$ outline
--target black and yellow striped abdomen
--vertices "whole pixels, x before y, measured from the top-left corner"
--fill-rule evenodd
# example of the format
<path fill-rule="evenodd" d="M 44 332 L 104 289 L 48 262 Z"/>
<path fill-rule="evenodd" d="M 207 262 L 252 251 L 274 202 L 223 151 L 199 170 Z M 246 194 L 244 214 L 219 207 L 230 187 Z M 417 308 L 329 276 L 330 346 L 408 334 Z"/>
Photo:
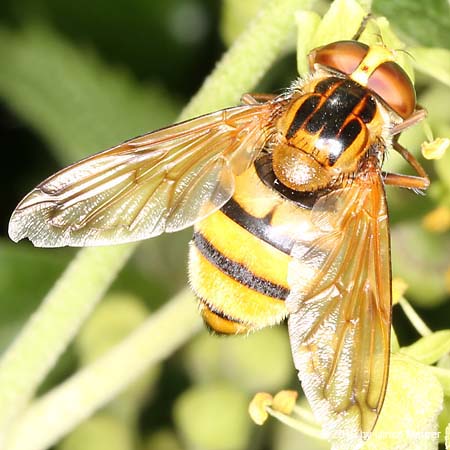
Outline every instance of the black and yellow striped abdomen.
<path fill-rule="evenodd" d="M 221 334 L 244 333 L 278 323 L 287 316 L 285 300 L 289 293 L 287 278 L 294 228 L 308 211 L 289 201 L 261 181 L 254 166 L 236 179 L 236 190 L 232 199 L 221 209 L 196 225 L 193 239 L 190 247 L 189 270 L 191 286 L 199 299 L 201 313 L 208 327 Z"/>

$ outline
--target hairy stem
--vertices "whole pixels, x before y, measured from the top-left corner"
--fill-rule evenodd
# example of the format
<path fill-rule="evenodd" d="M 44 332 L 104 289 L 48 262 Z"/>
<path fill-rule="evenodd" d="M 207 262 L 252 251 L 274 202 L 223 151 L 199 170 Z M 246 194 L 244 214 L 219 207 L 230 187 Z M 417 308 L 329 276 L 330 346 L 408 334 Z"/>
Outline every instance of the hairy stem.
<path fill-rule="evenodd" d="M 146 370 L 151 365 L 156 364 L 169 355 L 201 328 L 202 324 L 195 307 L 194 297 L 190 290 L 186 288 L 158 311 L 121 343 L 94 362 L 81 370 L 59 386 L 33 403 L 15 423 L 8 438 L 5 450 L 35 450 L 47 448 L 104 404 L 108 402 Z"/>
<path fill-rule="evenodd" d="M 2 448 L 10 426 L 29 401 L 39 384 L 64 350 L 94 306 L 102 297 L 133 250 L 133 245 L 111 247 L 89 248 L 80 251 L 44 299 L 42 304 L 29 320 L 22 331 L 5 354 L 0 363 L 0 448 Z"/>
<path fill-rule="evenodd" d="M 2 447 L 10 428 L 31 399 L 42 380 L 71 340 L 86 317 L 103 295 L 134 250 L 136 244 L 102 248 L 93 248 L 81 250 L 46 297 L 44 301 L 5 354 L 0 364 L 0 447 Z M 309 2 L 302 0 L 273 0 L 268 2 L 219 63 L 182 115 L 182 119 L 235 103 L 242 93 L 252 89 L 267 69 L 274 61 L 294 28 L 294 11 Z M 24 444 L 22 448 L 38 448 L 32 444 L 37 428 L 32 431 L 28 427 L 27 432 L 29 447 Z M 62 429 L 60 424 L 53 423 L 46 431 L 59 435 L 56 428 Z M 120 352 L 119 356 L 125 366 L 125 357 Z M 171 310 L 175 319 L 178 311 Z M 98 387 L 108 391 L 107 385 Z M 99 401 L 96 407 L 100 407 L 103 402 Z M 186 324 L 189 330 L 193 324 Z M 105 391 L 103 398 L 109 398 Z"/>

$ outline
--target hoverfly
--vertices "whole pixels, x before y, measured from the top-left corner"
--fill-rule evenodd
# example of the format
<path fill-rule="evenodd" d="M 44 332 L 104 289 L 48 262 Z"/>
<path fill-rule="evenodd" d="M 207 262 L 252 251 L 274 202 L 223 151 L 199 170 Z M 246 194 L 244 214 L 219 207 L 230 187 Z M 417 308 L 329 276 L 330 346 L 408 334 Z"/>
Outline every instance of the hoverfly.
<path fill-rule="evenodd" d="M 336 42 L 313 50 L 309 56 L 310 74 L 280 95 L 244 95 L 242 104 L 179 123 L 130 140 L 69 166 L 42 182 L 21 201 L 11 217 L 9 233 L 14 242 L 26 237 L 39 247 L 108 245 L 140 240 L 195 225 L 189 260 L 190 283 L 198 298 L 199 309 L 207 326 L 218 334 L 243 334 L 278 323 L 287 317 L 293 357 L 304 390 L 314 412 L 329 437 L 351 449 L 359 446 L 363 435 L 373 430 L 383 404 L 388 379 L 391 315 L 391 279 L 389 227 L 384 185 L 393 185 L 416 190 L 428 188 L 428 176 L 413 156 L 397 142 L 401 132 L 425 117 L 425 111 L 417 107 L 412 82 L 384 46 L 367 46 L 354 40 Z M 402 155 L 416 171 L 418 176 L 384 173 L 381 167 L 387 151 L 391 147 Z"/>

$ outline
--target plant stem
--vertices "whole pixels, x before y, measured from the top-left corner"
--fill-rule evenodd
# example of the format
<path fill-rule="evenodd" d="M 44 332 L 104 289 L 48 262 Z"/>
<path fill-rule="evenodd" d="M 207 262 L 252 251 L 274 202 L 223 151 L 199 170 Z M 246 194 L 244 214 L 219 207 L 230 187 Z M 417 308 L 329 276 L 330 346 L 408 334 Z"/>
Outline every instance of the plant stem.
<path fill-rule="evenodd" d="M 400 348 L 399 342 L 395 330 L 393 326 L 391 326 L 391 352 L 398 352 L 398 351 Z"/>
<path fill-rule="evenodd" d="M 313 413 L 309 410 L 302 406 L 296 405 L 293 410 L 296 416 L 297 416 L 301 419 L 311 423 L 312 425 L 317 424 L 317 422 L 314 417 Z"/>
<path fill-rule="evenodd" d="M 427 336 L 432 334 L 432 331 L 425 323 L 416 312 L 408 301 L 402 296 L 399 300 L 399 303 L 403 310 L 405 314 L 408 318 L 418 333 L 422 336 Z"/>
<path fill-rule="evenodd" d="M 197 94 L 183 112 L 184 116 L 191 117 L 207 111 L 211 111 L 229 106 L 238 102 L 243 93 L 249 92 L 262 77 L 281 53 L 289 37 L 294 30 L 295 22 L 294 14 L 298 10 L 310 7 L 311 0 L 273 0 L 266 3 L 265 8 L 261 10 L 255 20 L 251 22 L 246 30 L 239 37 L 217 65 L 211 75 L 207 78 Z M 214 92 L 214 95 L 204 96 L 205 92 Z"/>
<path fill-rule="evenodd" d="M 135 248 L 136 244 L 104 248 L 93 248 L 81 250 L 46 297 L 42 305 L 27 324 L 6 353 L 0 363 L 0 448 L 10 427 L 32 397 L 37 387 L 76 333 L 83 321 L 108 288 Z M 273 0 L 268 2 L 248 28 L 238 39 L 213 72 L 199 92 L 185 110 L 180 119 L 207 112 L 236 102 L 241 94 L 252 89 L 268 67 L 273 63 L 294 28 L 294 12 L 310 1 L 303 0 Z M 39 429 L 27 432 L 31 443 Z M 46 426 L 47 432 L 57 425 L 52 423 L 51 427 Z M 173 318 L 177 318 L 177 312 L 173 311 Z M 124 367 L 128 364 L 122 359 Z M 59 413 L 59 419 L 64 415 Z"/>
<path fill-rule="evenodd" d="M 317 426 L 311 425 L 303 421 L 286 415 L 269 407 L 266 407 L 267 412 L 274 417 L 284 424 L 309 436 L 322 440 L 323 438 L 321 433 L 321 429 Z"/>
<path fill-rule="evenodd" d="M 32 397 L 37 387 L 76 333 L 79 327 L 105 292 L 133 250 L 133 245 L 111 247 L 89 248 L 80 251 L 60 278 L 46 296 L 42 304 L 29 320 L 22 331 L 5 354 L 0 363 L 0 448 L 3 448 L 3 443 L 10 426 Z"/>
<path fill-rule="evenodd" d="M 187 287 L 153 315 L 127 338 L 99 359 L 81 370 L 59 386 L 33 403 L 16 422 L 8 438 L 5 450 L 35 450 L 48 448 L 80 422 L 88 417 L 97 409 L 109 401 L 146 370 L 150 366 L 159 362 L 168 356 L 201 328 L 202 324 L 195 307 L 195 297 Z"/>

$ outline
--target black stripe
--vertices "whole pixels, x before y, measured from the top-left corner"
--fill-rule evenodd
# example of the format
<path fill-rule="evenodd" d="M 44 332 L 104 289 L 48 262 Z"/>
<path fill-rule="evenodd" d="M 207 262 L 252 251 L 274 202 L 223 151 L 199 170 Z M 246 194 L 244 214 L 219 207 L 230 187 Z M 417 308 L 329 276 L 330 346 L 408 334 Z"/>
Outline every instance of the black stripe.
<path fill-rule="evenodd" d="M 222 319 L 234 323 L 242 325 L 246 325 L 243 321 L 232 317 L 217 309 L 211 305 L 210 305 L 208 301 L 201 297 L 198 297 L 198 300 L 202 303 L 204 307 L 217 316 Z"/>
<path fill-rule="evenodd" d="M 359 85 L 349 80 L 340 80 L 335 83 L 339 86 L 331 92 L 324 103 L 319 107 L 306 124 L 306 130 L 313 135 L 320 131 L 320 138 L 325 139 L 332 139 L 336 137 L 343 124 L 347 118 L 353 111 L 358 104 L 363 100 L 367 92 Z"/>
<path fill-rule="evenodd" d="M 245 323 L 241 320 L 233 318 L 218 310 L 211 305 L 202 297 L 198 297 L 199 302 L 203 304 L 203 310 L 207 310 L 221 319 L 227 322 L 229 322 L 233 325 L 237 325 L 245 329 L 245 330 L 249 330 L 256 327 L 252 324 Z M 219 330 L 213 327 L 202 312 L 202 317 L 207 330 L 211 333 L 216 335 L 223 336 L 235 335 L 237 333 L 233 331 L 229 332 L 223 330 Z M 240 334 L 244 331 L 239 331 Z"/>
<path fill-rule="evenodd" d="M 263 218 L 257 218 L 247 212 L 232 198 L 223 206 L 221 210 L 224 214 L 251 234 L 281 251 L 287 254 L 291 252 L 294 242 L 290 237 L 276 232 L 275 228 L 270 224 L 271 214 Z"/>
<path fill-rule="evenodd" d="M 261 157 L 255 161 L 254 165 L 259 178 L 267 187 L 279 193 L 282 197 L 295 203 L 300 207 L 304 209 L 312 209 L 319 197 L 329 192 L 325 189 L 314 191 L 307 191 L 303 192 L 294 190 L 283 184 L 276 176 L 273 170 L 272 155 L 268 154 Z"/>
<path fill-rule="evenodd" d="M 343 81 L 343 79 L 338 77 L 327 77 L 317 83 L 314 89 L 315 94 L 316 93 L 323 94 L 327 94 L 329 90 L 335 89 L 340 86 Z"/>
<path fill-rule="evenodd" d="M 372 96 L 367 94 L 363 101 L 361 110 L 359 111 L 358 115 L 364 123 L 368 123 L 371 122 L 375 115 L 376 111 L 376 103 Z"/>
<path fill-rule="evenodd" d="M 339 140 L 342 144 L 344 148 L 348 148 L 351 145 L 361 132 L 362 128 L 360 121 L 357 119 L 353 119 L 346 124 L 339 134 Z"/>
<path fill-rule="evenodd" d="M 224 273 L 236 281 L 249 288 L 264 295 L 284 301 L 289 294 L 289 289 L 269 281 L 256 275 L 243 265 L 228 258 L 216 249 L 199 231 L 194 232 L 193 243 L 204 257 L 210 262 Z"/>
<path fill-rule="evenodd" d="M 310 95 L 300 106 L 297 110 L 290 126 L 286 134 L 286 139 L 291 139 L 295 134 L 303 125 L 307 121 L 311 115 L 316 109 L 322 98 L 318 95 Z"/>

